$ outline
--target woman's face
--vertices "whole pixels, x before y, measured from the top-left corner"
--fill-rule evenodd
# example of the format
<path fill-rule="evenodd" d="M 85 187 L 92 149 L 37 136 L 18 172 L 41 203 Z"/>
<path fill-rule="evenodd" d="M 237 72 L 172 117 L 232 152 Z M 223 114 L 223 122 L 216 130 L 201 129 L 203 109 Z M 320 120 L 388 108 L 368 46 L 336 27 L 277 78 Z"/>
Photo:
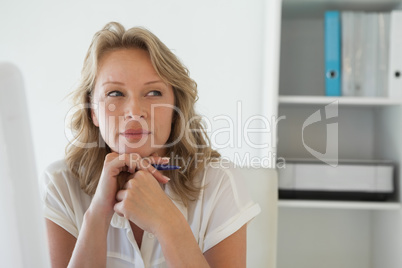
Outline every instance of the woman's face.
<path fill-rule="evenodd" d="M 121 49 L 105 53 L 100 60 L 92 101 L 94 108 L 92 112 L 93 123 L 98 127 L 104 140 L 113 151 L 120 153 L 139 153 L 143 158 L 157 152 L 161 157 L 165 152 L 163 146 L 170 136 L 173 113 L 174 95 L 172 87 L 164 82 L 158 75 L 152 65 L 148 52 L 140 49 Z"/>

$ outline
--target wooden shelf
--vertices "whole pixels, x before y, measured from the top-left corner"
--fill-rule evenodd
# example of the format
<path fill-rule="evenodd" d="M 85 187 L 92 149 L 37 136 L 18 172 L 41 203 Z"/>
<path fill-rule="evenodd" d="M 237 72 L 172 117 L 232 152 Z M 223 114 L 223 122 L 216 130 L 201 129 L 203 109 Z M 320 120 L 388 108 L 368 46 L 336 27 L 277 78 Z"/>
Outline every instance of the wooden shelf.
<path fill-rule="evenodd" d="M 402 100 L 396 100 L 388 98 L 366 97 L 337 97 L 315 96 L 279 96 L 279 104 L 282 105 L 326 105 L 333 102 L 338 101 L 339 105 L 346 106 L 397 106 L 402 105 Z"/>
<path fill-rule="evenodd" d="M 370 202 L 348 201 L 327 201 L 305 200 L 279 200 L 278 205 L 281 208 L 313 208 L 336 209 L 346 209 L 369 210 L 398 210 L 402 207 L 400 203 L 396 202 Z"/>

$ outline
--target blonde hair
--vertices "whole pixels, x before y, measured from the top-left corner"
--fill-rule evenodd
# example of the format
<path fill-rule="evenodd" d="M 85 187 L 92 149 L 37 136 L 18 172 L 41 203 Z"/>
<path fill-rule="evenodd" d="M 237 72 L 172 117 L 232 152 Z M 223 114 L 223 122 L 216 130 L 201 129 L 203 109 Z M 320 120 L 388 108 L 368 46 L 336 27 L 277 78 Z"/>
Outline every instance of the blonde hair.
<path fill-rule="evenodd" d="M 136 27 L 126 30 L 120 23 L 112 22 L 107 24 L 104 28 L 95 34 L 84 61 L 80 82 L 77 88 L 73 93 L 73 101 L 75 105 L 84 105 L 85 109 L 79 109 L 72 115 L 70 127 L 77 142 L 91 146 L 78 146 L 73 143 L 67 144 L 65 160 L 69 168 L 79 181 L 82 189 L 89 195 L 94 195 L 102 170 L 105 157 L 111 151 L 101 136 L 98 128 L 92 123 L 90 103 L 95 84 L 99 61 L 105 53 L 112 50 L 136 48 L 142 49 L 148 52 L 153 66 L 160 77 L 173 88 L 177 111 L 173 114 L 171 134 L 166 144 L 172 143 L 167 149 L 167 156 L 177 157 L 185 167 L 182 171 L 171 171 L 167 174 L 171 179 L 169 185 L 185 205 L 196 198 L 200 189 L 194 181 L 195 177 L 204 167 L 200 162 L 207 163 L 220 157 L 219 153 L 211 148 L 200 117 L 194 110 L 194 105 L 197 100 L 197 84 L 189 76 L 188 70 L 168 48 L 153 34 L 144 28 Z"/>

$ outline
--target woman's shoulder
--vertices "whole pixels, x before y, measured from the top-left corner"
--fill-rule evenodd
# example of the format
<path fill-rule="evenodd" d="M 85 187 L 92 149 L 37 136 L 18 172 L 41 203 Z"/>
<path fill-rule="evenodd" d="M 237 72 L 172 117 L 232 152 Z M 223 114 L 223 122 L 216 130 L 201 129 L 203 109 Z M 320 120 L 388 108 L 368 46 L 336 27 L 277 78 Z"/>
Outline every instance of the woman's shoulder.
<path fill-rule="evenodd" d="M 41 178 L 40 193 L 44 211 L 44 216 L 60 226 L 76 237 L 77 237 L 82 224 L 84 214 L 91 202 L 91 197 L 86 194 L 80 187 L 80 183 L 72 173 L 63 159 L 50 164 L 43 172 Z"/>
<path fill-rule="evenodd" d="M 41 181 L 43 186 L 48 187 L 52 185 L 56 187 L 61 186 L 71 188 L 79 185 L 79 182 L 72 173 L 68 167 L 64 159 L 53 162 L 48 165 L 43 172 Z"/>
<path fill-rule="evenodd" d="M 218 188 L 231 188 L 235 191 L 240 188 L 244 188 L 245 186 L 244 177 L 241 169 L 232 162 L 227 159 L 220 158 L 210 162 L 206 165 L 201 178 L 202 184 L 201 184 L 205 189 L 205 191 L 213 191 Z"/>
<path fill-rule="evenodd" d="M 241 176 L 241 174 L 240 170 L 234 163 L 227 159 L 223 158 L 219 158 L 209 162 L 205 167 L 204 172 L 205 180 L 210 181 L 211 179 L 215 180 L 219 179 L 220 180 L 225 180 L 242 177 Z"/>
<path fill-rule="evenodd" d="M 67 171 L 68 169 L 67 165 L 64 159 L 61 159 L 56 161 L 52 163 L 51 163 L 46 167 L 44 172 L 48 173 L 52 173 L 63 172 Z"/>
<path fill-rule="evenodd" d="M 64 176 L 70 177 L 72 174 L 66 163 L 64 159 L 60 159 L 48 165 L 43 172 L 43 175 L 48 177 L 50 179 L 56 177 L 66 177 Z"/>

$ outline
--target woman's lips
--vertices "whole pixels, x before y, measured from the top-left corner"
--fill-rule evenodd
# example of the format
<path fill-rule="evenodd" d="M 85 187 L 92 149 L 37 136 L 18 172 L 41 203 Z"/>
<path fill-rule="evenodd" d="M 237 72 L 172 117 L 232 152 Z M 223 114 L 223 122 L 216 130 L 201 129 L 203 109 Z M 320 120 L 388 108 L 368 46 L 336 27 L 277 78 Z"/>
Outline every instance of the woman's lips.
<path fill-rule="evenodd" d="M 139 140 L 145 137 L 150 134 L 151 134 L 151 132 L 147 130 L 141 129 L 128 129 L 124 131 L 119 134 L 123 136 L 127 139 L 130 140 Z"/>

